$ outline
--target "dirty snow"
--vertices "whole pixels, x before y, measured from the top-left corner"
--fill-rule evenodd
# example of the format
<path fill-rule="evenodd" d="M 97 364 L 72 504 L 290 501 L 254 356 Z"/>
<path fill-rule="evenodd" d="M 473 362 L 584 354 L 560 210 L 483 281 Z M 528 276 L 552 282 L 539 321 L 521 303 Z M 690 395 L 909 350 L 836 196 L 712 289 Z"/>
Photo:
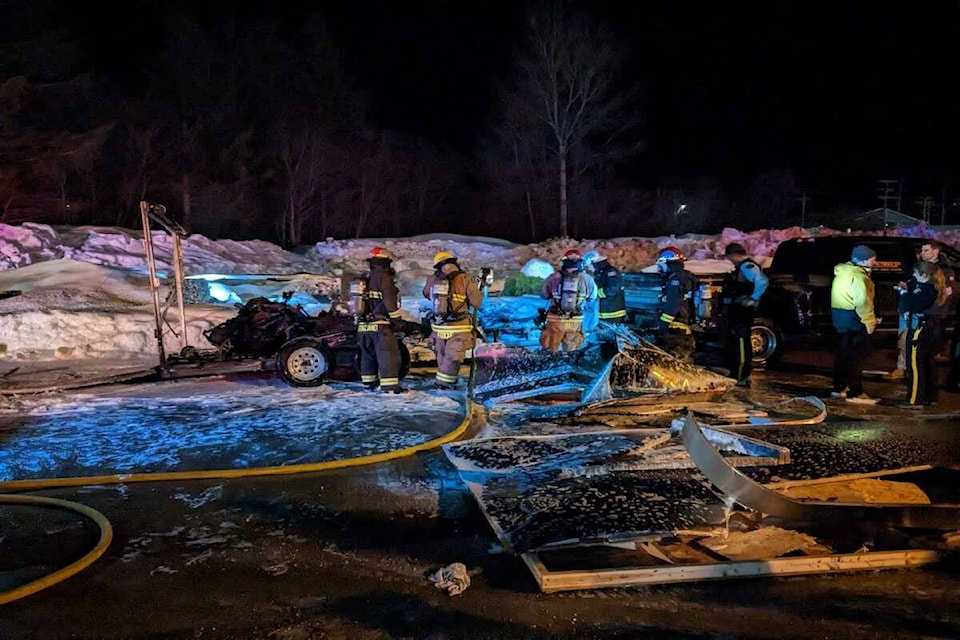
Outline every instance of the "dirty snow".
<path fill-rule="evenodd" d="M 223 304 L 187 304 L 187 345 L 210 348 L 201 332 L 234 315 L 233 303 L 260 295 L 277 298 L 285 291 L 294 294 L 293 302 L 314 313 L 331 307 L 331 295 L 345 276 L 362 271 L 371 247 L 384 246 L 394 253 L 405 319 L 418 322 L 428 309 L 421 290 L 436 251 L 453 250 L 468 273 L 490 266 L 495 272 L 494 292 L 502 288 L 505 277 L 522 272 L 541 276 L 553 269 L 566 249 L 597 250 L 624 271 L 651 270 L 658 248 L 675 245 L 688 256 L 688 269 L 700 273 L 728 271 L 732 266 L 722 258 L 723 248 L 731 241 L 742 242 L 757 261 L 768 263 L 778 243 L 786 239 L 811 234 L 809 230 L 794 228 L 743 232 L 730 228 L 717 235 L 692 234 L 651 238 L 630 237 L 601 240 L 554 239 L 538 244 L 520 245 L 492 238 L 434 234 L 404 238 L 328 239 L 300 252 L 291 252 L 264 241 L 214 240 L 195 234 L 183 239 L 185 275 L 214 288 L 211 292 Z M 154 363 L 156 356 L 153 316 L 141 232 L 113 227 L 56 227 L 26 222 L 17 226 L 0 224 L 0 291 L 19 290 L 23 295 L 0 300 L 0 362 L 17 364 L 48 360 L 118 359 Z M 530 327 L 542 302 L 535 296 L 508 298 L 492 296 L 483 312 L 484 325 L 522 331 Z M 162 299 L 166 306 L 164 346 L 170 352 L 177 352 L 183 344 L 169 287 L 172 240 L 163 232 L 154 232 Z M 903 235 L 932 236 L 937 234 L 925 227 L 896 230 Z M 950 243 L 960 242 L 960 231 L 949 231 L 939 237 Z M 822 234 L 836 234 L 830 230 L 815 230 Z"/>

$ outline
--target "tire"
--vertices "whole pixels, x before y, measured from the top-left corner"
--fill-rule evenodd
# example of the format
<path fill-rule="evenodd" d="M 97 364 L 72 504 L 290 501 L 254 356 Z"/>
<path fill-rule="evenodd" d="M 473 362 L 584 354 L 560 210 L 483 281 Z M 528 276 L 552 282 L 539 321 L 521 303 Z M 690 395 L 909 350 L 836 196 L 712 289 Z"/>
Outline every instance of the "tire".
<path fill-rule="evenodd" d="M 774 361 L 782 353 L 783 335 L 779 328 L 772 322 L 764 318 L 759 318 L 754 321 L 751 331 L 751 342 L 752 360 L 755 365 L 762 365 Z"/>
<path fill-rule="evenodd" d="M 322 341 L 309 337 L 300 337 L 289 341 L 282 346 L 277 356 L 277 366 L 278 372 L 283 380 L 294 387 L 314 387 L 323 384 L 332 366 L 332 354 L 328 346 Z"/>

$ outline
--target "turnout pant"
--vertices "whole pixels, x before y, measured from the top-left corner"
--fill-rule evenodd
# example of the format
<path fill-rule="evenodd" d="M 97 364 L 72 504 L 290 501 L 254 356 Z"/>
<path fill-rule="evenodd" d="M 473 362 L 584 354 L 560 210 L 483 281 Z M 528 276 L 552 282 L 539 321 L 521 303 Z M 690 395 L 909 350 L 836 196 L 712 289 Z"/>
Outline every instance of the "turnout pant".
<path fill-rule="evenodd" d="M 937 402 L 937 379 L 936 356 L 940 345 L 939 334 L 934 325 L 935 321 L 928 321 L 927 325 L 922 325 L 907 330 L 906 357 L 907 402 L 911 404 L 923 404 Z"/>
<path fill-rule="evenodd" d="M 553 314 L 548 313 L 545 325 L 541 332 L 540 341 L 541 348 L 555 353 L 561 350 L 566 351 L 574 351 L 584 342 L 585 338 L 582 328 L 582 316 L 576 316 L 572 318 L 566 318 Z"/>
<path fill-rule="evenodd" d="M 400 351 L 397 338 L 389 325 L 374 325 L 376 330 L 359 330 L 357 336 L 358 344 L 360 351 L 360 365 L 361 381 L 366 385 L 372 387 L 379 385 L 383 390 L 391 390 L 399 387 L 399 373 L 401 361 Z"/>
<path fill-rule="evenodd" d="M 432 337 L 433 347 L 437 361 L 436 381 L 445 385 L 456 385 L 459 381 L 459 371 L 462 363 L 466 356 L 466 351 L 475 347 L 475 339 L 471 330 L 452 334 L 450 338 L 443 338 L 435 332 Z"/>
<path fill-rule="evenodd" d="M 755 310 L 734 304 L 728 309 L 727 328 L 725 336 L 725 350 L 726 362 L 730 377 L 740 381 L 749 378 L 752 372 L 752 350 L 751 335 L 755 314 Z"/>
<path fill-rule="evenodd" d="M 849 397 L 860 396 L 863 392 L 862 378 L 863 364 L 869 349 L 868 335 L 865 329 L 838 332 L 833 371 L 833 390 L 839 392 L 847 388 Z"/>

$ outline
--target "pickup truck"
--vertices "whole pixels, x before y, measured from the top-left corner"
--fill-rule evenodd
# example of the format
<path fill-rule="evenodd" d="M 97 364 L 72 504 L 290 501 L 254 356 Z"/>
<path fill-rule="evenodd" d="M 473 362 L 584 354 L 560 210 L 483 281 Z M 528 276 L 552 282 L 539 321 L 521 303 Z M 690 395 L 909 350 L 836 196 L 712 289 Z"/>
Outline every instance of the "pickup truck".
<path fill-rule="evenodd" d="M 771 264 L 765 271 L 770 280 L 767 291 L 761 300 L 752 334 L 753 360 L 759 364 L 772 361 L 796 344 L 821 341 L 831 336 L 830 291 L 835 265 L 849 260 L 853 246 L 864 243 L 877 251 L 877 263 L 871 275 L 876 287 L 875 309 L 880 322 L 877 332 L 882 335 L 896 335 L 898 324 L 896 283 L 912 268 L 924 239 L 906 237 L 839 235 L 786 240 L 778 245 Z M 632 323 L 640 329 L 654 327 L 658 316 L 661 276 L 656 273 L 624 273 L 627 310 Z M 702 286 L 695 297 L 699 313 L 699 343 L 720 339 L 721 328 L 717 312 L 724 274 L 697 274 Z M 951 265 L 960 265 L 960 252 L 948 247 L 942 251 Z M 948 332 L 953 325 L 952 317 L 948 322 Z"/>

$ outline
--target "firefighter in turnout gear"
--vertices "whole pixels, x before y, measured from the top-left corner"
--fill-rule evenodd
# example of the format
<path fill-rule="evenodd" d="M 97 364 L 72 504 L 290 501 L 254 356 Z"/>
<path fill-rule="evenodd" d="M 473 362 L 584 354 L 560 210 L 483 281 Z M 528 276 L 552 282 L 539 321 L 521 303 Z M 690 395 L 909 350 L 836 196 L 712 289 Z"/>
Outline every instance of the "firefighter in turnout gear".
<path fill-rule="evenodd" d="M 361 380 L 366 389 L 375 391 L 378 387 L 384 392 L 401 393 L 406 390 L 400 386 L 399 372 L 401 367 L 401 356 L 397 337 L 394 330 L 401 320 L 399 291 L 395 279 L 395 273 L 391 266 L 393 255 L 386 249 L 375 247 L 368 258 L 369 271 L 364 278 L 351 284 L 351 306 L 357 320 L 358 330 L 357 340 L 360 351 L 360 364 Z"/>
<path fill-rule="evenodd" d="M 467 351 L 475 347 L 475 332 L 474 321 L 475 313 L 483 304 L 483 295 L 475 279 L 462 271 L 454 254 L 447 251 L 440 251 L 433 258 L 435 273 L 428 277 L 422 293 L 432 304 L 431 314 L 432 342 L 437 361 L 436 387 L 442 389 L 454 389 L 459 381 L 459 371 Z"/>
<path fill-rule="evenodd" d="M 550 301 L 540 339 L 541 348 L 552 352 L 576 350 L 585 340 L 583 329 L 583 309 L 586 301 L 597 299 L 597 286 L 593 279 L 583 271 L 582 256 L 577 250 L 568 250 L 562 258 L 559 271 L 554 273 L 545 280 L 541 290 L 541 297 Z"/>
<path fill-rule="evenodd" d="M 734 266 L 733 271 L 725 277 L 721 295 L 722 315 L 725 322 L 725 355 L 731 378 L 736 378 L 738 387 L 751 387 L 752 358 L 753 354 L 751 338 L 752 329 L 758 304 L 768 285 L 768 279 L 758 264 L 747 256 L 746 248 L 738 243 L 730 243 L 725 249 L 725 256 Z"/>
<path fill-rule="evenodd" d="M 599 321 L 614 323 L 622 323 L 626 321 L 627 316 L 624 289 L 621 273 L 617 268 L 610 264 L 607 258 L 595 251 L 589 251 L 583 257 L 584 268 L 594 278 L 597 288 L 597 295 L 599 302 Z M 588 331 L 593 327 L 587 326 Z"/>
<path fill-rule="evenodd" d="M 691 363 L 696 345 L 691 326 L 697 320 L 696 309 L 693 298 L 699 287 L 698 279 L 689 271 L 684 268 L 685 259 L 680 250 L 673 247 L 667 247 L 660 251 L 657 260 L 658 270 L 664 278 L 661 290 L 661 304 L 659 320 L 658 341 L 664 349 L 682 361 Z"/>

